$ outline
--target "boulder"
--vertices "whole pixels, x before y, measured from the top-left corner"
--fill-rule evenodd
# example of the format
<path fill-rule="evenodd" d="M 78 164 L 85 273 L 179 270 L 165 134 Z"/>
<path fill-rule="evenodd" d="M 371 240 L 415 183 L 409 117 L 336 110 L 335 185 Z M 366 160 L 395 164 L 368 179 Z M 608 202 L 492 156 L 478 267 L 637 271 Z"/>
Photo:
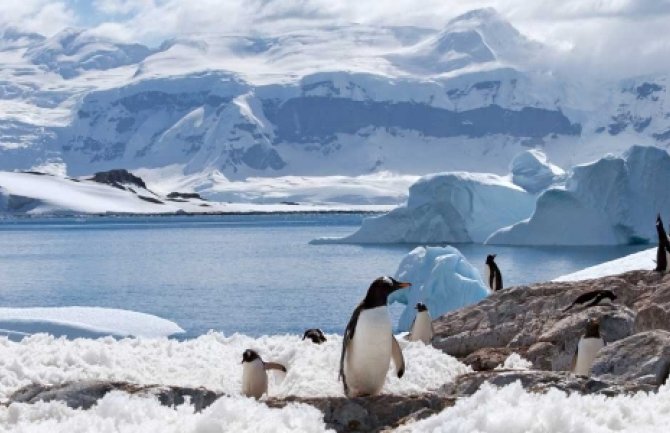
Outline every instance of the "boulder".
<path fill-rule="evenodd" d="M 631 381 L 635 380 L 657 386 L 665 383 L 670 372 L 670 332 L 663 330 L 653 330 L 639 333 L 618 341 L 601 349 L 592 367 L 592 374 L 596 375 L 601 378 Z"/>

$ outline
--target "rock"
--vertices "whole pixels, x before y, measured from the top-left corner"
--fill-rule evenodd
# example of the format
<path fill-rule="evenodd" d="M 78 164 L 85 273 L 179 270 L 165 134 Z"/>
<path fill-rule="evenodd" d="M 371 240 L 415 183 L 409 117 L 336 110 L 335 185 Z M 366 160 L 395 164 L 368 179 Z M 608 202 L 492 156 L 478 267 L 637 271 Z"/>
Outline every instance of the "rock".
<path fill-rule="evenodd" d="M 632 381 L 595 379 L 584 376 L 579 376 L 566 372 L 556 372 L 532 370 L 515 371 L 507 370 L 468 373 L 460 376 L 452 383 L 445 385 L 440 389 L 439 393 L 456 397 L 472 396 L 485 382 L 500 387 L 519 381 L 523 388 L 531 392 L 544 393 L 551 389 L 556 389 L 568 392 L 576 392 L 580 394 L 600 394 L 609 396 L 632 393 L 640 391 L 656 391 L 658 386 L 637 381 Z"/>
<path fill-rule="evenodd" d="M 475 371 L 489 371 L 503 364 L 504 362 L 514 351 L 513 349 L 505 347 L 494 347 L 490 348 L 485 348 L 479 349 L 464 358 L 460 359 L 460 361 L 469 366 Z"/>
<path fill-rule="evenodd" d="M 409 421 L 422 419 L 438 413 L 447 407 L 451 406 L 455 403 L 455 399 L 449 396 L 442 396 L 435 394 L 424 394 L 412 396 L 382 395 L 372 397 L 348 399 L 344 397 L 305 398 L 295 397 L 290 397 L 279 399 L 271 398 L 266 403 L 271 407 L 283 407 L 289 403 L 294 402 L 309 404 L 320 410 L 324 415 L 324 421 L 328 427 L 338 432 L 375 431 L 394 428 Z"/>
<path fill-rule="evenodd" d="M 606 342 L 611 343 L 639 332 L 657 328 L 670 330 L 670 275 L 663 275 L 650 271 L 633 271 L 624 274 L 591 280 L 572 282 L 551 282 L 511 288 L 494 293 L 479 303 L 444 315 L 434 321 L 435 333 L 433 345 L 451 355 L 464 359 L 481 349 L 507 348 L 521 353 L 533 363 L 534 368 L 548 370 L 569 370 L 572 357 L 587 319 L 592 317 L 601 319 L 601 332 Z M 577 306 L 566 312 L 562 311 L 581 294 L 598 289 L 610 289 L 619 297 L 614 304 L 605 303 L 594 307 Z"/>
<path fill-rule="evenodd" d="M 635 380 L 658 386 L 665 383 L 670 372 L 670 332 L 662 330 L 653 330 L 639 333 L 618 341 L 601 349 L 592 366 L 592 374 L 599 376 L 600 378 L 626 380 L 630 381 Z"/>
<path fill-rule="evenodd" d="M 145 189 L 147 189 L 145 182 L 140 177 L 136 176 L 124 169 L 114 169 L 108 171 L 95 173 L 91 180 L 96 182 L 110 185 L 120 189 L 126 189 L 125 185 L 133 185 Z"/>
<path fill-rule="evenodd" d="M 38 401 L 51 401 L 55 400 L 62 401 L 69 407 L 76 409 L 88 409 L 108 393 L 116 390 L 135 395 L 148 395 L 155 396 L 163 405 L 172 406 L 183 404 L 187 396 L 198 412 L 213 403 L 221 394 L 202 388 L 191 388 L 171 386 L 147 385 L 137 385 L 125 382 L 94 381 L 92 380 L 53 385 L 31 384 L 16 391 L 9 399 L 9 403 L 34 403 Z"/>
<path fill-rule="evenodd" d="M 194 193 L 174 192 L 170 192 L 167 196 L 168 199 L 184 199 L 182 200 L 197 199 L 202 200 L 202 198 L 199 193 Z"/>

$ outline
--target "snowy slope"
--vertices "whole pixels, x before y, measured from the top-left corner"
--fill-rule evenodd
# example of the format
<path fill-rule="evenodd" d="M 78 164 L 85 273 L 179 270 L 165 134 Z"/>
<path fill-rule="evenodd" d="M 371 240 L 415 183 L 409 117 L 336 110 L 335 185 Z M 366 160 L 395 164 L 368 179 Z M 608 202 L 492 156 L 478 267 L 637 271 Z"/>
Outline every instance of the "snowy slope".
<path fill-rule="evenodd" d="M 655 264 L 657 248 L 652 248 L 647 250 L 641 251 L 618 259 L 592 266 L 576 272 L 558 277 L 553 281 L 577 281 L 598 278 L 611 275 L 615 275 L 629 271 L 636 270 L 654 270 Z"/>
<path fill-rule="evenodd" d="M 178 325 L 170 321 L 148 314 L 125 310 L 94 307 L 55 307 L 51 308 L 0 308 L 0 335 L 8 335 L 11 339 L 31 334 L 46 333 L 56 336 L 65 336 L 69 338 L 93 338 L 110 335 L 115 336 L 162 337 L 185 332 Z"/>
<path fill-rule="evenodd" d="M 652 147 L 633 146 L 620 157 L 610 155 L 592 163 L 575 167 L 564 188 L 546 190 L 538 199 L 534 213 L 529 219 L 500 230 L 492 235 L 486 242 L 493 244 L 549 245 L 604 245 L 652 242 L 656 239 L 655 220 L 657 214 L 665 215 L 670 214 L 670 197 L 667 193 L 667 186 L 670 182 L 670 155 L 664 150 Z"/>
<path fill-rule="evenodd" d="M 567 76 L 543 62 L 551 50 L 521 34 L 492 9 L 482 9 L 455 18 L 440 29 L 346 25 L 314 28 L 266 35 L 189 34 L 165 42 L 155 49 L 103 38 L 83 30 L 67 29 L 49 38 L 8 29 L 1 34 L 0 49 L 0 170 L 26 169 L 56 160 L 64 163 L 71 177 L 113 168 L 156 169 L 178 166 L 183 177 L 218 171 L 229 180 L 240 181 L 250 177 L 343 175 L 358 176 L 384 171 L 412 175 L 451 170 L 504 173 L 513 156 L 529 148 L 542 148 L 553 162 L 564 168 L 624 149 L 632 143 L 665 146 L 670 142 L 670 119 L 666 105 L 668 76 L 638 76 L 618 82 L 585 82 L 581 75 Z"/>

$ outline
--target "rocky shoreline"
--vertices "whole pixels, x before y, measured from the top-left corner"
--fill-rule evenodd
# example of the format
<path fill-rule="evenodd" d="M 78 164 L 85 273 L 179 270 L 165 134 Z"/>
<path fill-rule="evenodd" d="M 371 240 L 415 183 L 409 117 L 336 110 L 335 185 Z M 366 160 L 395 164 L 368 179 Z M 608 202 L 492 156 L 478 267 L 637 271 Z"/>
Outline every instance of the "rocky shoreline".
<path fill-rule="evenodd" d="M 433 392 L 417 395 L 382 395 L 369 398 L 319 397 L 309 398 L 303 397 L 269 398 L 263 401 L 270 407 L 280 408 L 292 403 L 308 404 L 320 410 L 328 427 L 340 432 L 391 430 L 408 422 L 425 418 L 455 404 L 458 399 L 472 395 L 486 383 L 501 387 L 518 381 L 526 391 L 541 393 L 556 389 L 571 393 L 611 396 L 642 391 L 654 392 L 668 379 L 670 365 L 670 276 L 648 271 L 632 271 L 620 275 L 575 282 L 551 282 L 511 288 L 494 293 L 477 304 L 444 315 L 435 320 L 434 346 L 471 366 L 474 371 L 459 376 L 447 383 L 437 383 Z M 5 404 L 59 400 L 74 408 L 88 409 L 110 391 L 122 391 L 130 394 L 155 396 L 164 406 L 175 406 L 189 400 L 197 411 L 203 410 L 223 395 L 207 389 L 152 385 L 137 385 L 126 382 L 102 381 L 83 381 L 54 385 L 32 384 L 15 392 Z M 608 344 L 599 353 L 593 365 L 591 377 L 577 376 L 567 371 L 578 340 L 588 318 L 600 318 L 603 337 Z M 610 289 L 617 295 L 617 301 L 588 308 L 578 307 L 563 311 L 578 295 L 597 289 Z M 531 369 L 500 368 L 511 353 L 519 353 L 533 364 Z"/>

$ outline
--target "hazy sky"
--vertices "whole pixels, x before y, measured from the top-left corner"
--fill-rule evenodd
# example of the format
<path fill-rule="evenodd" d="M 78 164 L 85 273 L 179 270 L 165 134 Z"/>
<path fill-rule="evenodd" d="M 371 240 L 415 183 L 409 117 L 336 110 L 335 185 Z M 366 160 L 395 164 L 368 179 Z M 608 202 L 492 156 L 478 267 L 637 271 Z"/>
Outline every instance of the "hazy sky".
<path fill-rule="evenodd" d="M 178 34 L 191 32 L 264 33 L 329 24 L 358 23 L 380 25 L 413 25 L 440 28 L 451 18 L 470 9 L 486 6 L 494 7 L 524 34 L 564 50 L 574 67 L 592 67 L 631 73 L 650 73 L 668 71 L 670 67 L 670 0 L 377 0 L 66 0 L 1 0 L 0 5 L 0 27 L 9 25 L 49 35 L 67 26 L 91 28 L 100 33 L 122 39 L 141 41 L 151 44 Z"/>

